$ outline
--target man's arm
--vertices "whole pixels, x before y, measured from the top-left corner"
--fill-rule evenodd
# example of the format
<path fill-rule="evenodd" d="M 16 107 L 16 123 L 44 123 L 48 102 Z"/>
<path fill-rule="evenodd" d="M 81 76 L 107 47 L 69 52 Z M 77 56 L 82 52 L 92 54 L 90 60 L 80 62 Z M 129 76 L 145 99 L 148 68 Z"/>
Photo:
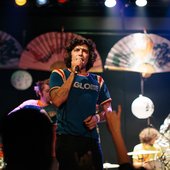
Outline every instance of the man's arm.
<path fill-rule="evenodd" d="M 100 117 L 100 121 L 102 121 L 106 120 L 106 114 L 107 112 L 111 112 L 112 110 L 111 101 L 107 101 L 109 102 L 106 102 L 101 105 L 101 109 L 98 114 Z"/>
<path fill-rule="evenodd" d="M 101 109 L 97 114 L 87 117 L 84 121 L 85 124 L 88 129 L 91 130 L 97 126 L 97 122 L 98 123 L 104 120 L 105 120 L 105 116 L 106 112 L 111 111 L 112 111 L 111 102 L 112 101 L 109 101 L 101 105 Z"/>
<path fill-rule="evenodd" d="M 75 76 L 75 73 L 73 72 L 71 72 L 70 76 L 68 78 L 60 88 L 55 88 L 51 89 L 50 94 L 51 100 L 53 104 L 57 107 L 59 107 L 67 100 L 70 90 L 72 86 L 73 81 Z"/>

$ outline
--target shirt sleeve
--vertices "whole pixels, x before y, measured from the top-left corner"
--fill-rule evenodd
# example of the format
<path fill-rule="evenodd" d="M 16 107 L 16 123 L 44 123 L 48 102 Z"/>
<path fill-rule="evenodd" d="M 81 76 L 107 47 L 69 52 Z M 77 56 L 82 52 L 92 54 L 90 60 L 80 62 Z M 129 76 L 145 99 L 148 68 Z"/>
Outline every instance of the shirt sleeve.
<path fill-rule="evenodd" d="M 98 79 L 98 80 L 100 87 L 98 100 L 97 104 L 99 104 L 99 105 L 104 103 L 108 101 L 111 101 L 112 100 L 108 89 L 102 77 L 100 76 Z"/>
<path fill-rule="evenodd" d="M 65 75 L 63 70 L 59 69 L 54 69 L 56 70 L 53 70 L 50 76 L 50 81 L 49 86 L 50 84 L 50 90 L 54 88 L 62 87 L 60 86 L 64 83 L 65 79 Z"/>

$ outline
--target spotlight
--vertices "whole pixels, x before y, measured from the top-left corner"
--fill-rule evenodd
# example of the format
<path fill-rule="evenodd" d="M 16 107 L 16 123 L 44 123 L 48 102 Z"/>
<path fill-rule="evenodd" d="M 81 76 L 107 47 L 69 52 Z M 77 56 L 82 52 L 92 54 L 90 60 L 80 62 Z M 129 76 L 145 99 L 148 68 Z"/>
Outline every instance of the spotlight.
<path fill-rule="evenodd" d="M 58 3 L 63 4 L 67 3 L 69 0 L 57 0 Z"/>
<path fill-rule="evenodd" d="M 136 2 L 135 2 L 137 6 L 142 7 L 146 6 L 147 4 L 147 0 L 136 0 Z"/>
<path fill-rule="evenodd" d="M 131 110 L 134 116 L 135 116 L 140 119 L 144 119 L 148 118 L 153 114 L 154 110 L 154 105 L 151 99 L 147 97 L 142 95 L 141 93 L 138 98 L 137 98 L 133 101 L 131 106 Z"/>
<path fill-rule="evenodd" d="M 27 0 L 15 0 L 16 5 L 20 6 L 24 6 L 27 2 Z"/>
<path fill-rule="evenodd" d="M 37 7 L 38 6 L 43 6 L 47 4 L 48 2 L 48 0 L 36 0 Z"/>
<path fill-rule="evenodd" d="M 115 6 L 116 4 L 116 0 L 106 0 L 105 2 L 105 6 L 111 8 Z"/>

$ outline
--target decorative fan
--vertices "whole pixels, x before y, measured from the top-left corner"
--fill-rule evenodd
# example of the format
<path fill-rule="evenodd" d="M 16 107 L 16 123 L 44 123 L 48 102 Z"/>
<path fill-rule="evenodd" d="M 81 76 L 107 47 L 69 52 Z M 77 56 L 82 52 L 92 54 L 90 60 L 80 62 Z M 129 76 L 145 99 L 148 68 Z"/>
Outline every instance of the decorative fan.
<path fill-rule="evenodd" d="M 53 69 L 54 68 L 63 68 L 65 67 L 64 60 L 65 52 L 65 48 L 68 42 L 69 41 L 74 38 L 83 38 L 82 36 L 69 32 L 49 32 L 39 36 L 34 39 L 29 43 L 28 44 L 26 48 L 21 55 L 19 66 L 24 69 L 32 69 L 49 71 Z M 93 68 L 89 71 L 94 72 L 103 72 L 102 61 L 98 52 L 96 48 L 95 50 L 97 54 L 97 59 L 95 63 Z"/>
<path fill-rule="evenodd" d="M 0 68 L 18 68 L 18 66 L 20 55 L 23 49 L 19 42 L 13 37 L 9 34 L 5 32 L 1 31 L 0 32 Z"/>
<path fill-rule="evenodd" d="M 107 69 L 114 70 L 129 71 L 138 72 L 142 73 L 143 77 L 147 77 L 154 73 L 166 72 L 170 72 L 170 41 L 162 37 L 155 34 L 138 33 L 134 33 L 127 36 L 119 40 L 110 50 L 106 59 L 105 66 L 103 66 Z"/>

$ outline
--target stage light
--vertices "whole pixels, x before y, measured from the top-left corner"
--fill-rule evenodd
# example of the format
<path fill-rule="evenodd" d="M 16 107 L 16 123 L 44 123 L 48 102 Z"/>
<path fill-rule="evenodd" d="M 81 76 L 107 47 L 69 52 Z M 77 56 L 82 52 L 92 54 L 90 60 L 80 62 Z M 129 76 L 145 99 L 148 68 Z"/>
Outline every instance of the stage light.
<path fill-rule="evenodd" d="M 20 6 L 24 6 L 27 2 L 27 0 L 15 0 L 16 5 Z"/>
<path fill-rule="evenodd" d="M 36 4 L 39 6 L 42 6 L 47 4 L 48 2 L 48 0 L 36 0 Z"/>
<path fill-rule="evenodd" d="M 136 2 L 135 2 L 137 6 L 142 7 L 146 6 L 147 4 L 147 0 L 136 0 Z"/>
<path fill-rule="evenodd" d="M 11 77 L 11 83 L 13 86 L 14 87 L 18 90 L 25 90 L 29 88 L 32 84 L 33 79 L 32 78 L 31 74 L 27 71 L 22 70 L 18 70 L 14 72 Z"/>
<path fill-rule="evenodd" d="M 134 116 L 135 116 L 140 119 L 144 119 L 148 118 L 153 114 L 154 110 L 154 105 L 151 99 L 147 97 L 140 94 L 138 98 L 137 98 L 133 101 L 131 106 L 131 110 Z"/>
<path fill-rule="evenodd" d="M 115 6 L 116 4 L 116 0 L 106 0 L 105 2 L 105 6 L 111 8 Z"/>
<path fill-rule="evenodd" d="M 63 4 L 68 2 L 70 0 L 57 0 L 58 3 Z"/>

